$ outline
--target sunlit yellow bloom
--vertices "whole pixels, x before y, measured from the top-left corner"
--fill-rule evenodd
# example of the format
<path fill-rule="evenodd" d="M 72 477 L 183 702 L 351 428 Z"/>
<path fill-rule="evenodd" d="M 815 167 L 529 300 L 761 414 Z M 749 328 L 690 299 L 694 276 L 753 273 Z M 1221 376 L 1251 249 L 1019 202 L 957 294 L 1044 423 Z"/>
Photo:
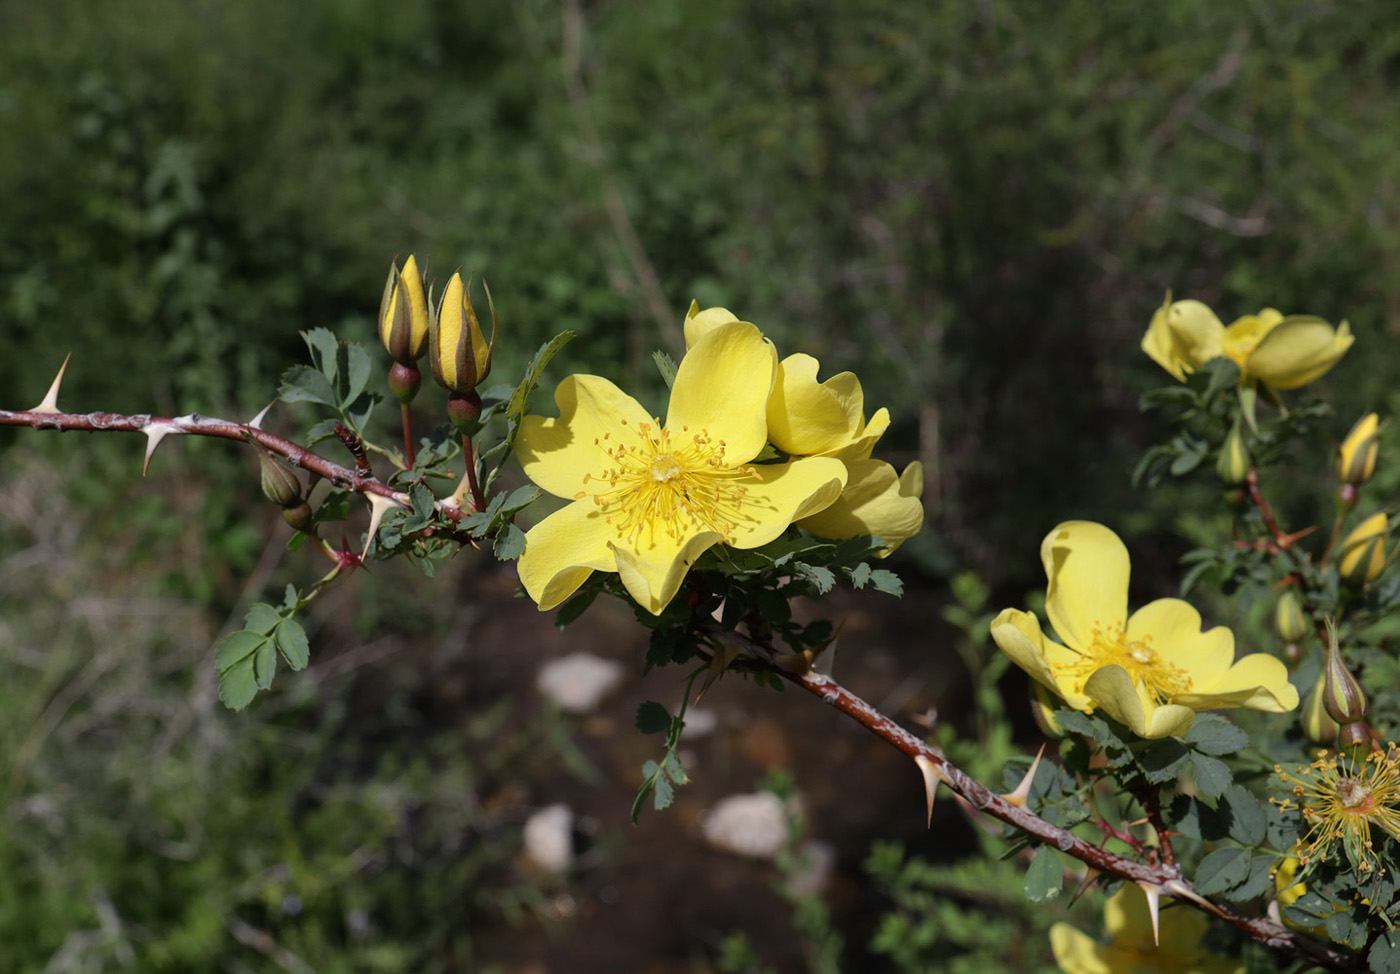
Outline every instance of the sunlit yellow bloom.
<path fill-rule="evenodd" d="M 1072 707 L 1087 713 L 1099 709 L 1145 738 L 1181 735 L 1190 727 L 1196 711 L 1239 706 L 1276 713 L 1294 710 L 1299 700 L 1282 661 L 1268 654 L 1251 654 L 1235 662 L 1233 633 L 1223 626 L 1202 632 L 1200 614 L 1186 602 L 1171 598 L 1157 599 L 1128 616 L 1129 554 L 1120 539 L 1110 529 L 1093 522 L 1073 521 L 1060 524 L 1042 541 L 1041 556 L 1048 579 L 1046 612 L 1063 644 L 1046 638 L 1035 615 L 1018 610 L 1004 609 L 990 625 L 997 645 L 1019 666 Z"/>
<path fill-rule="evenodd" d="M 884 461 L 865 459 L 846 461 L 848 482 L 840 497 L 824 510 L 797 522 L 798 526 L 822 538 L 840 539 L 865 535 L 878 537 L 883 545 L 878 556 L 885 556 L 921 529 L 924 516 L 922 493 L 923 481 L 921 463 L 913 462 L 897 475 L 894 467 Z"/>
<path fill-rule="evenodd" d="M 1379 446 L 1379 422 L 1377 414 L 1371 412 L 1357 422 L 1339 447 L 1336 468 L 1339 479 L 1345 484 L 1360 485 L 1368 482 L 1374 473 L 1378 458 Z"/>
<path fill-rule="evenodd" d="M 1304 315 L 1284 316 L 1272 307 L 1239 319 L 1226 328 L 1210 308 L 1197 300 L 1170 301 L 1170 296 L 1154 315 L 1141 344 L 1143 351 L 1180 381 L 1212 358 L 1228 357 L 1240 367 L 1242 382 L 1255 381 L 1280 389 L 1295 389 L 1315 380 L 1334 366 L 1354 341 L 1346 321 L 1335 329 L 1322 318 Z"/>
<path fill-rule="evenodd" d="M 1313 764 L 1287 769 L 1275 765 L 1279 779 L 1291 789 L 1292 799 L 1270 799 L 1285 811 L 1300 811 L 1308 830 L 1299 842 L 1295 853 L 1305 868 L 1315 862 L 1334 861 L 1338 843 L 1352 868 L 1365 873 L 1375 869 L 1378 857 L 1373 848 L 1372 827 L 1400 839 L 1400 752 L 1392 743 L 1383 751 L 1370 751 L 1359 765 L 1346 755 L 1320 751 Z"/>
<path fill-rule="evenodd" d="M 1146 896 L 1136 884 L 1126 883 L 1105 903 L 1104 918 L 1110 940 L 1104 943 L 1065 923 L 1056 923 L 1049 933 L 1056 963 L 1067 974 L 1233 974 L 1244 971 L 1243 960 L 1213 954 L 1203 943 L 1209 924 L 1208 918 L 1197 910 L 1179 907 L 1160 910 L 1159 944 L 1154 941 L 1154 934 Z"/>
<path fill-rule="evenodd" d="M 637 603 L 655 615 L 671 601 L 696 557 L 717 543 L 751 549 L 775 539 L 795 520 L 826 508 L 846 483 L 846 466 L 834 458 L 806 458 L 780 463 L 752 464 L 766 443 L 766 406 L 776 370 L 776 353 L 754 325 L 733 320 L 711 330 L 692 347 L 677 369 L 664 426 L 612 383 L 594 375 L 574 375 L 562 381 L 555 392 L 559 418 L 525 417 L 515 450 L 527 476 L 546 491 L 574 501 L 531 528 L 517 568 L 525 588 L 543 611 L 559 605 L 595 571 L 616 572 Z"/>
<path fill-rule="evenodd" d="M 768 441 L 790 457 L 834 456 L 847 464 L 848 480 L 842 496 L 817 516 L 802 520 L 799 526 L 819 536 L 837 539 L 862 535 L 878 536 L 882 544 L 879 555 L 884 557 L 921 529 L 924 515 L 922 500 L 923 478 L 921 465 L 913 462 L 900 474 L 890 464 L 870 459 L 874 446 L 889 426 L 889 412 L 881 407 L 866 421 L 862 384 L 852 372 L 842 372 L 819 383 L 819 361 L 810 355 L 799 353 L 782 358 L 767 406 Z M 724 307 L 703 310 L 693 301 L 684 324 L 688 348 L 715 328 L 738 319 Z"/>
<path fill-rule="evenodd" d="M 422 356 L 428 342 L 429 314 L 419 269 L 414 256 L 410 254 L 401 272 L 395 265 L 391 267 L 382 297 L 379 315 L 379 335 L 386 350 L 398 364 L 411 365 Z"/>
<path fill-rule="evenodd" d="M 1388 527 L 1388 519 L 1386 513 L 1378 513 L 1370 516 L 1349 533 L 1340 545 L 1338 560 L 1338 570 L 1342 579 L 1352 585 L 1360 586 L 1378 577 L 1386 565 L 1386 550 L 1385 539 Z"/>

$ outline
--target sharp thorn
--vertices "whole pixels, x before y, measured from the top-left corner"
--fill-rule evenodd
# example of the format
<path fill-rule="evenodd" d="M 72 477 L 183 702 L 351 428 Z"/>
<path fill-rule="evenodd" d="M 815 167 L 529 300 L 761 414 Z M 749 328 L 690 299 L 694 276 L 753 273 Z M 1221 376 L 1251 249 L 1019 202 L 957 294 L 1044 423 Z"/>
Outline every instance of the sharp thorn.
<path fill-rule="evenodd" d="M 272 407 L 276 404 L 278 400 L 274 399 L 255 416 L 247 425 L 252 428 L 258 429 L 262 429 L 262 422 Z"/>
<path fill-rule="evenodd" d="M 65 373 L 67 364 L 71 358 L 70 352 L 62 364 L 46 395 L 40 404 L 32 408 L 29 412 L 55 414 L 62 412 L 57 406 L 57 399 L 62 381 Z"/>
<path fill-rule="evenodd" d="M 153 423 L 142 427 L 140 431 L 149 437 L 143 464 L 143 478 L 147 473 L 150 461 L 156 449 L 165 436 L 172 434 L 182 434 L 182 430 L 175 426 L 167 423 Z"/>
<path fill-rule="evenodd" d="M 359 556 L 362 563 L 377 532 L 383 514 L 386 510 L 399 506 L 394 500 L 375 493 L 366 493 L 366 497 L 371 509 L 371 520 L 368 526 L 364 548 Z"/>
<path fill-rule="evenodd" d="M 1154 946 L 1160 946 L 1159 937 L 1160 889 L 1156 884 L 1146 882 L 1140 882 L 1136 884 L 1142 890 L 1146 898 L 1148 911 L 1151 919 L 1154 939 Z"/>
<path fill-rule="evenodd" d="M 924 755 L 918 755 L 913 758 L 922 775 L 925 787 L 927 808 L 927 818 L 926 827 L 931 827 L 932 812 L 938 784 L 946 779 L 940 767 L 932 760 Z"/>
<path fill-rule="evenodd" d="M 1029 794 L 1040 762 L 1043 756 L 1045 747 L 1043 743 L 1040 750 L 1023 778 L 1015 790 L 1002 796 L 1008 803 L 1022 808 L 1026 807 Z"/>

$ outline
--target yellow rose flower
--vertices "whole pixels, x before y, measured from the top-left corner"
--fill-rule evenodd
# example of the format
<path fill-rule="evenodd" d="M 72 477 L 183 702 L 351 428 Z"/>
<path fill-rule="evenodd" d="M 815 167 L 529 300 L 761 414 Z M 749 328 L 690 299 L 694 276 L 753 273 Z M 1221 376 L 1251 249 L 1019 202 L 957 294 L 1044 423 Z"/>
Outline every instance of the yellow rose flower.
<path fill-rule="evenodd" d="M 559 418 L 525 417 L 515 450 L 527 476 L 546 491 L 573 501 L 530 529 L 517 567 L 523 584 L 542 611 L 558 606 L 595 571 L 615 571 L 636 602 L 656 615 L 671 601 L 696 557 L 717 543 L 752 549 L 778 537 L 793 521 L 825 509 L 846 484 L 846 467 L 835 458 L 817 457 L 772 464 L 751 464 L 766 444 L 766 406 L 776 370 L 776 351 L 753 324 L 731 321 L 707 331 L 679 364 L 664 425 L 608 380 L 587 374 L 568 377 L 556 389 Z"/>
<path fill-rule="evenodd" d="M 401 271 L 395 266 L 391 266 L 381 301 L 378 330 L 382 343 L 395 362 L 405 365 L 413 365 L 426 349 L 428 341 L 429 312 L 420 273 L 414 255 L 410 255 Z"/>
<path fill-rule="evenodd" d="M 1226 328 L 1210 308 L 1197 300 L 1170 301 L 1170 296 L 1154 315 L 1141 344 L 1143 351 L 1180 381 L 1212 358 L 1228 357 L 1240 367 L 1242 382 L 1256 381 L 1277 389 L 1296 389 L 1324 375 L 1346 353 L 1354 339 L 1345 320 L 1336 329 L 1319 317 L 1303 315 L 1284 316 L 1272 307 L 1239 319 Z"/>
<path fill-rule="evenodd" d="M 838 539 L 868 534 L 881 540 L 880 558 L 886 556 L 921 529 L 924 515 L 922 500 L 923 479 L 921 464 L 911 463 L 901 474 L 886 462 L 869 459 L 875 445 L 890 424 L 888 410 L 880 408 L 866 421 L 862 386 L 854 373 L 844 372 L 818 382 L 820 363 L 813 356 L 797 353 L 781 360 L 767 407 L 768 441 L 790 457 L 835 457 L 847 464 L 848 480 L 842 495 L 819 515 L 799 521 L 799 526 L 821 537 Z M 714 328 L 739 320 L 725 308 L 700 309 L 693 301 L 684 324 L 688 348 Z"/>
<path fill-rule="evenodd" d="M 1210 974 L 1236 974 L 1244 970 L 1243 960 L 1213 954 L 1202 942 L 1210 924 L 1208 918 L 1197 910 L 1181 908 L 1161 910 L 1159 936 L 1155 939 L 1146 896 L 1136 884 L 1126 883 L 1105 904 L 1104 915 L 1109 941 L 1104 943 L 1065 923 L 1052 925 L 1050 936 L 1055 961 L 1066 974 Z"/>
<path fill-rule="evenodd" d="M 1046 638 L 1035 615 L 1018 610 L 1004 609 L 991 624 L 992 638 L 1015 663 L 1073 708 L 1087 713 L 1099 708 L 1143 738 L 1179 736 L 1189 729 L 1196 711 L 1239 706 L 1280 714 L 1298 706 L 1298 695 L 1282 662 L 1269 654 L 1252 654 L 1234 661 L 1234 635 L 1224 626 L 1202 632 L 1200 614 L 1186 602 L 1172 598 L 1156 599 L 1129 616 L 1127 609 L 1130 560 L 1123 542 L 1109 529 L 1094 522 L 1072 521 L 1059 524 L 1042 542 L 1041 557 L 1048 579 L 1046 611 L 1063 644 Z"/>
<path fill-rule="evenodd" d="M 1377 513 L 1367 518 L 1347 535 L 1339 547 L 1338 570 L 1342 580 L 1352 585 L 1359 587 L 1377 578 L 1383 571 L 1387 562 L 1386 537 L 1388 529 L 1388 519 L 1386 513 Z"/>
<path fill-rule="evenodd" d="M 1378 458 L 1380 424 L 1376 413 L 1370 413 L 1357 422 L 1339 447 L 1336 465 L 1337 476 L 1343 483 L 1358 486 L 1370 480 L 1374 473 Z"/>

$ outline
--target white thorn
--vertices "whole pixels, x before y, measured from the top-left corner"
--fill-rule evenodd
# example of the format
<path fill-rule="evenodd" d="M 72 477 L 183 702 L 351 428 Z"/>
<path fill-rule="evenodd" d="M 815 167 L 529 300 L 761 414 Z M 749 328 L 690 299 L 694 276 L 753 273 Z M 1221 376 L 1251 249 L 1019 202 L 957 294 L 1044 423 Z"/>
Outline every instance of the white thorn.
<path fill-rule="evenodd" d="M 258 429 L 262 429 L 262 422 L 271 409 L 278 400 L 274 399 L 255 416 L 247 425 L 252 428 Z"/>
<path fill-rule="evenodd" d="M 377 531 L 383 515 L 388 509 L 399 506 L 394 500 L 375 493 L 366 493 L 366 498 L 371 508 L 371 519 L 367 531 L 365 545 L 360 557 L 362 562 L 367 554 L 370 545 Z"/>
<path fill-rule="evenodd" d="M 71 352 L 65 359 L 61 366 L 46 395 L 39 405 L 32 408 L 29 412 L 55 414 L 62 412 L 57 406 L 57 399 L 66 368 L 71 356 Z"/>
<path fill-rule="evenodd" d="M 1155 884 L 1147 882 L 1136 883 L 1145 895 L 1154 935 L 1154 946 L 1160 946 L 1159 937 L 1160 888 Z"/>
<path fill-rule="evenodd" d="M 926 827 L 931 827 L 931 819 L 934 801 L 938 784 L 946 779 L 945 775 L 937 764 L 925 755 L 918 755 L 913 758 L 923 777 L 926 792 L 927 814 L 927 820 Z"/>
<path fill-rule="evenodd" d="M 1025 808 L 1034 778 L 1046 746 L 1042 744 L 1040 750 L 1023 778 L 1015 790 L 1002 796 L 1007 802 L 1021 808 Z"/>
<path fill-rule="evenodd" d="M 1164 892 L 1175 897 L 1188 900 L 1203 906 L 1209 906 L 1208 901 L 1197 893 L 1190 885 L 1177 877 L 1169 880 L 1161 887 Z"/>
<path fill-rule="evenodd" d="M 828 676 L 832 675 L 838 639 L 834 636 L 821 650 L 811 664 L 811 669 Z"/>
<path fill-rule="evenodd" d="M 149 438 L 143 465 L 143 477 L 147 472 L 150 460 L 158 446 L 165 436 L 171 434 L 182 434 L 183 430 L 178 427 L 168 423 L 150 423 L 140 429 Z"/>

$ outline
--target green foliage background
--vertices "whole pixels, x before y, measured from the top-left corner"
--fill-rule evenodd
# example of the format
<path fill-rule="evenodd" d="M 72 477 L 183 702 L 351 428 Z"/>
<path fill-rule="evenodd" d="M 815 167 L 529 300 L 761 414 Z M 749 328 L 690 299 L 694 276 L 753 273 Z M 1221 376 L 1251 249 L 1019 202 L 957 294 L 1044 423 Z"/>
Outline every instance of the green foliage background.
<path fill-rule="evenodd" d="M 1190 522 L 1190 494 L 1132 492 L 1126 474 L 1154 428 L 1136 409 L 1138 393 L 1162 378 L 1136 345 L 1164 291 L 1208 301 L 1226 321 L 1268 305 L 1350 321 L 1359 337 L 1338 410 L 1373 408 L 1400 384 L 1400 359 L 1389 354 L 1400 303 L 1400 134 L 1393 95 L 1400 73 L 1400 20 L 1384 4 L 969 2 L 664 0 L 648 4 L 414 1 L 54 2 L 0 5 L 0 389 L 12 408 L 37 402 L 63 355 L 73 351 L 64 405 L 79 410 L 250 415 L 273 397 L 280 368 L 305 356 L 298 331 L 321 325 L 366 339 L 389 258 L 415 251 L 440 281 L 460 266 L 490 280 L 506 329 L 497 368 L 508 377 L 547 336 L 575 328 L 568 366 L 658 391 L 649 352 L 680 349 L 679 320 L 692 297 L 758 322 L 788 351 L 803 350 L 862 376 L 871 402 L 895 413 L 889 459 L 926 462 L 931 538 L 908 555 L 935 574 L 968 565 L 1011 592 L 1039 584 L 1033 545 L 1059 519 L 1087 515 L 1134 535 Z M 227 613 L 263 542 L 250 528 L 251 472 L 227 451 L 193 443 L 163 454 L 166 474 L 190 517 L 171 527 L 168 508 L 131 487 L 132 447 L 109 436 L 63 441 L 5 430 L 6 469 L 36 450 L 85 474 L 65 484 L 96 536 L 138 554 L 185 531 L 181 573 L 152 584 Z M 6 614 L 31 611 L 7 597 Z"/>

